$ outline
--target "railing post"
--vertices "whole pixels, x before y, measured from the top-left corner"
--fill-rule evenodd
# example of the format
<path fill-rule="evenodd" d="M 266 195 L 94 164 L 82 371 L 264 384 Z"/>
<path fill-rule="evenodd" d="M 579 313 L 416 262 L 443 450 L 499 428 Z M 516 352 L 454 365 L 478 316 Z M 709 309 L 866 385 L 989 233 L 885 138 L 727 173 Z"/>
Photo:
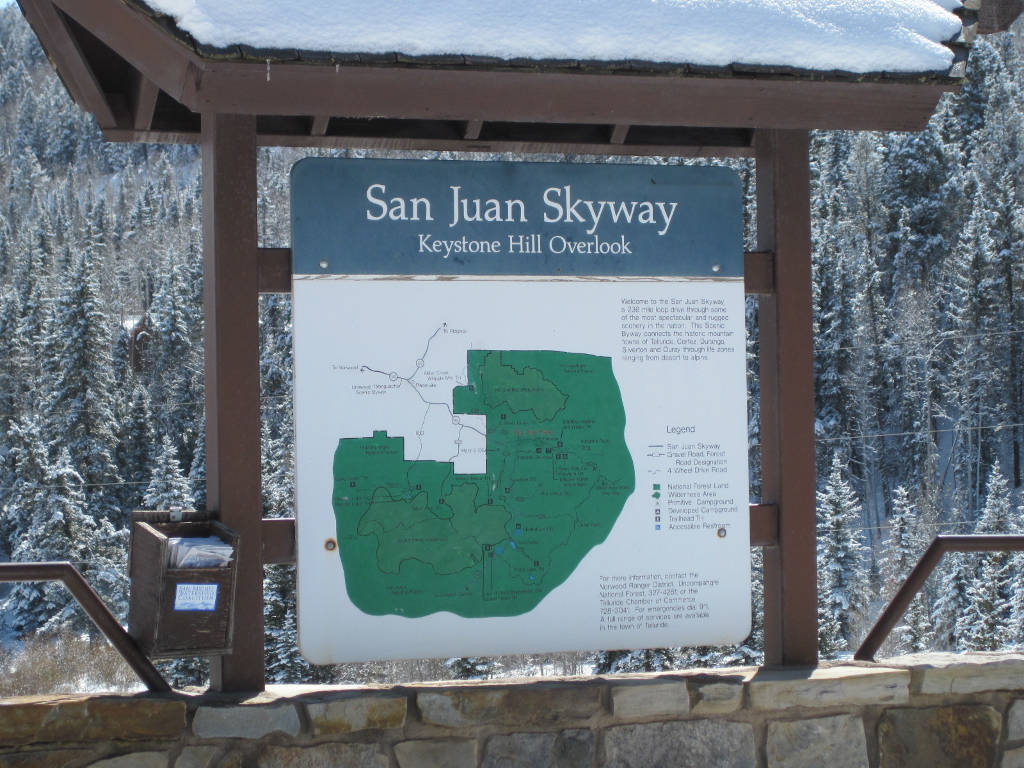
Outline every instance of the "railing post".
<path fill-rule="evenodd" d="M 759 296 L 762 475 L 762 503 L 777 505 L 779 517 L 779 546 L 765 549 L 765 660 L 766 664 L 813 665 L 817 660 L 815 480 L 813 349 L 810 225 L 809 140 L 807 130 L 758 130 L 755 138 L 756 160 L 758 250 L 774 252 L 774 295 Z"/>
<path fill-rule="evenodd" d="M 206 114 L 202 115 L 202 153 L 207 485 L 207 507 L 239 535 L 233 653 L 212 660 L 211 687 L 225 691 L 259 691 L 265 688 L 263 594 L 259 371 L 257 199 L 256 119 L 252 116 Z"/>

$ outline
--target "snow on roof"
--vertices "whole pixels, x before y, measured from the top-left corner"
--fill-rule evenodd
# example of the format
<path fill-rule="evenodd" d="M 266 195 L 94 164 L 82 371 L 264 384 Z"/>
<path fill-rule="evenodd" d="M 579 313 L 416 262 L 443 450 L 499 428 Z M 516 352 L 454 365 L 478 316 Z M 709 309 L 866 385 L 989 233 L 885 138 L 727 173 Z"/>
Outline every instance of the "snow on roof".
<path fill-rule="evenodd" d="M 173 16 L 179 28 L 203 44 L 215 47 L 246 45 L 267 49 L 292 49 L 371 54 L 396 52 L 409 56 L 460 55 L 543 60 L 652 61 L 709 66 L 746 65 L 849 72 L 945 72 L 953 63 L 953 53 L 944 44 L 961 32 L 962 21 L 950 11 L 961 6 L 961 0 L 515 0 L 306 0 L 297 3 L 278 0 L 145 0 L 154 10 Z"/>

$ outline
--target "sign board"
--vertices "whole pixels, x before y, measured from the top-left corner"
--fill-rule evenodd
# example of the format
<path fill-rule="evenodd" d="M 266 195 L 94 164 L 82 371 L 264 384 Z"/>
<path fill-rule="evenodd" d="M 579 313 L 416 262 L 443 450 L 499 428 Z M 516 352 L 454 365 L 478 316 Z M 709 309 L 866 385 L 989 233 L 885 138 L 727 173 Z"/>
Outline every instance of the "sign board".
<path fill-rule="evenodd" d="M 737 175 L 724 168 L 700 167 L 310 159 L 299 162 L 292 172 L 299 638 L 302 653 L 315 664 L 368 659 L 737 643 L 749 634 L 750 588 L 741 187 Z"/>

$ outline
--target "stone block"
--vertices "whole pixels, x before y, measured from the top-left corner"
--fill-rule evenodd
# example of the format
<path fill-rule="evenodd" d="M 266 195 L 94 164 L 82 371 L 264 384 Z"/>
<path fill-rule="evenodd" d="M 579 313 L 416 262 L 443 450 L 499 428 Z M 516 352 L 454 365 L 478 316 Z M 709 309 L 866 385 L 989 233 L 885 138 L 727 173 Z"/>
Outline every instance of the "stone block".
<path fill-rule="evenodd" d="M 689 711 L 689 693 L 685 681 L 631 681 L 611 686 L 612 711 L 616 719 L 651 719 L 686 715 Z"/>
<path fill-rule="evenodd" d="M 901 708 L 884 712 L 878 724 L 879 764 L 881 768 L 909 768 L 923 766 L 930 768 L 988 768 L 994 764 L 1001 730 L 1001 719 L 998 712 L 991 707 L 982 705 L 963 705 L 921 709 Z"/>
<path fill-rule="evenodd" d="M 1006 737 L 1007 741 L 1015 741 L 1024 739 L 1024 699 L 1017 699 L 1012 702 L 1007 717 L 1007 730 Z"/>
<path fill-rule="evenodd" d="M 708 719 L 701 720 L 617 726 L 606 729 L 604 733 L 605 767 L 610 768 L 647 768 L 651 766 L 689 768 L 753 768 L 756 764 L 753 728 L 750 724 Z"/>
<path fill-rule="evenodd" d="M 865 730 L 862 719 L 854 714 L 794 721 L 777 721 L 768 723 L 766 742 L 767 768 L 819 768 L 824 765 L 830 768 L 869 768 Z"/>
<path fill-rule="evenodd" d="M 0 754 L 0 768 L 63 768 L 70 765 L 81 765 L 92 753 L 87 750 L 79 750 L 47 750 Z"/>
<path fill-rule="evenodd" d="M 147 751 L 132 753 L 105 759 L 89 764 L 89 768 L 167 768 L 169 759 L 167 753 Z"/>
<path fill-rule="evenodd" d="M 289 703 L 266 705 L 199 706 L 192 723 L 193 734 L 200 738 L 231 738 L 258 739 L 273 733 L 282 733 L 289 736 L 297 736 L 302 729 L 297 710 L 294 705 Z"/>
<path fill-rule="evenodd" d="M 573 768 L 592 765 L 594 753 L 594 735 L 590 730 L 575 729 L 554 733 L 517 733 L 493 736 L 487 742 L 481 768 Z"/>
<path fill-rule="evenodd" d="M 268 746 L 260 753 L 257 763 L 258 768 L 389 768 L 391 764 L 389 756 L 383 753 L 381 748 L 374 744 L 325 744 L 311 747 Z"/>
<path fill-rule="evenodd" d="M 760 710 L 778 710 L 801 706 L 812 707 L 870 705 L 890 705 L 908 702 L 911 676 L 910 671 L 890 668 L 840 667 L 785 670 L 760 670 L 749 682 L 751 707 Z"/>
<path fill-rule="evenodd" d="M 601 711 L 600 686 L 592 684 L 580 684 L 542 685 L 513 685 L 502 688 L 484 687 L 461 687 L 438 691 L 421 692 L 417 694 L 417 703 L 423 722 L 453 728 L 487 724 L 498 724 L 508 726 L 550 726 L 585 721 Z"/>
<path fill-rule="evenodd" d="M 737 711 L 742 707 L 744 686 L 742 682 L 694 682 L 693 685 L 695 693 L 692 711 L 697 714 L 723 714 Z"/>
<path fill-rule="evenodd" d="M 407 713 L 407 699 L 403 696 L 377 696 L 361 695 L 357 697 L 310 703 L 306 705 L 313 736 L 340 734 L 369 729 L 392 729 L 404 727 Z"/>
<path fill-rule="evenodd" d="M 968 654 L 930 653 L 907 657 L 906 662 L 910 664 L 920 682 L 920 693 L 925 694 L 947 695 L 952 694 L 967 694 L 1017 688 L 1017 681 L 1024 679 L 1024 657 L 1013 654 Z"/>
<path fill-rule="evenodd" d="M 1005 751 L 1001 762 L 999 768 L 1024 768 L 1024 747 Z"/>
<path fill-rule="evenodd" d="M 4 745 L 12 746 L 39 743 L 98 742 L 112 740 L 148 740 L 180 737 L 185 727 L 186 705 L 182 700 L 141 697 L 109 697 L 60 696 L 56 697 L 27 697 L 0 702 L 0 731 Z"/>
<path fill-rule="evenodd" d="M 416 695 L 416 702 L 423 722 L 442 726 L 455 728 L 482 723 L 496 722 L 504 716 L 504 702 L 508 691 L 500 689 L 466 689 L 421 692 Z"/>
<path fill-rule="evenodd" d="M 198 746 L 188 746 L 183 748 L 176 759 L 173 764 L 173 768 L 212 768 L 215 764 L 215 760 L 220 750 L 216 747 Z"/>
<path fill-rule="evenodd" d="M 475 741 L 467 740 L 414 740 L 397 743 L 393 749 L 400 768 L 474 768 L 477 764 L 477 750 Z"/>
<path fill-rule="evenodd" d="M 245 761 L 245 755 L 244 751 L 232 749 L 227 752 L 216 764 L 216 768 L 242 768 Z"/>

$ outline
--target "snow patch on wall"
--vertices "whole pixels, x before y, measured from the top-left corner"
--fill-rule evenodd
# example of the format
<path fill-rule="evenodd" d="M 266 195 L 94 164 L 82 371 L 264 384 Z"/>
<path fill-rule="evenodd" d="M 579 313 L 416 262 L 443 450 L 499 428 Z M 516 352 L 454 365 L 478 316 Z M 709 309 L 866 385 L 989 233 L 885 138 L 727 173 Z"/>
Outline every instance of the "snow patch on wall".
<path fill-rule="evenodd" d="M 952 65 L 952 52 L 942 44 L 957 35 L 963 25 L 950 11 L 962 4 L 958 0 L 614 0 L 356 0 L 308 0 L 302 4 L 265 0 L 145 0 L 152 8 L 173 16 L 179 27 L 202 43 L 217 47 L 245 44 L 257 47 L 372 53 L 398 52 L 411 56 L 453 54 L 532 59 L 637 60 L 723 66 L 735 63 L 819 70 L 914 72 L 945 71 Z"/>

